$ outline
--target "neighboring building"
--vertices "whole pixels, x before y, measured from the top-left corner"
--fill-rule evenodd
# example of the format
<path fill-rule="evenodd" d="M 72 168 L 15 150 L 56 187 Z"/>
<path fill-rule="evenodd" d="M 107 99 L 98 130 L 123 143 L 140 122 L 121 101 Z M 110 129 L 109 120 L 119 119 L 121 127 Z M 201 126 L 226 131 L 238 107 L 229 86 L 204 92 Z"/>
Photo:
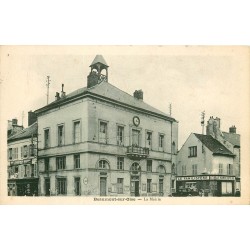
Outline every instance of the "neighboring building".
<path fill-rule="evenodd" d="M 8 137 L 8 196 L 38 196 L 38 182 L 37 155 L 37 122 L 32 123 L 31 125 L 29 120 L 29 127 L 18 132 L 13 135 Z M 29 112 L 29 117 L 34 114 L 31 112 Z"/>
<path fill-rule="evenodd" d="M 210 118 L 207 124 L 207 135 L 192 133 L 188 138 L 178 153 L 177 160 L 177 192 L 184 188 L 187 188 L 205 192 L 206 195 L 211 196 L 231 196 L 235 194 L 236 189 L 240 189 L 240 137 L 234 133 L 226 133 L 220 131 L 220 119 L 211 117 Z"/>
<path fill-rule="evenodd" d="M 18 121 L 15 117 L 14 119 L 8 121 L 7 136 L 8 137 L 9 137 L 23 130 L 23 126 L 22 125 L 18 125 Z"/>
<path fill-rule="evenodd" d="M 62 88 L 61 96 L 56 92 L 56 100 L 48 105 L 37 110 L 38 122 L 38 150 L 40 178 L 40 195 L 111 196 L 148 196 L 168 196 L 171 192 L 171 185 L 175 188 L 174 177 L 176 162 L 176 154 L 178 146 L 178 122 L 173 118 L 147 104 L 143 100 L 143 90 L 136 90 L 132 96 L 108 83 L 108 66 L 103 57 L 98 54 L 90 66 L 91 70 L 87 80 L 87 86 L 66 95 Z"/>

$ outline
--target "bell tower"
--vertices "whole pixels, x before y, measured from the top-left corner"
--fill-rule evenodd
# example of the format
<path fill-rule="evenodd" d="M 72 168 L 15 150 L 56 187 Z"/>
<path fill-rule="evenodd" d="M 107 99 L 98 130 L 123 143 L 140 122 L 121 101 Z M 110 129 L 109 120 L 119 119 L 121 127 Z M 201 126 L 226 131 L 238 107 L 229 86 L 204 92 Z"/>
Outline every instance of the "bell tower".
<path fill-rule="evenodd" d="M 106 62 L 102 55 L 96 55 L 91 65 L 90 66 L 91 70 L 87 78 L 87 87 L 89 88 L 94 86 L 102 82 L 103 81 L 108 81 L 108 67 L 109 67 Z M 103 74 L 104 73 L 106 74 Z"/>

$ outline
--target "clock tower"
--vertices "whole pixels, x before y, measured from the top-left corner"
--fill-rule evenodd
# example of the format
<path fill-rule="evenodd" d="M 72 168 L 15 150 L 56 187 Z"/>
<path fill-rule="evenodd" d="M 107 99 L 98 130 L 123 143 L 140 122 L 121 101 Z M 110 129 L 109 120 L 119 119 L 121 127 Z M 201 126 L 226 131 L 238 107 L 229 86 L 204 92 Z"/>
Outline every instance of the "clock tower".
<path fill-rule="evenodd" d="M 89 88 L 95 86 L 95 85 L 100 83 L 103 81 L 108 81 L 108 67 L 109 67 L 106 62 L 102 55 L 96 55 L 96 56 L 90 66 L 91 70 L 88 76 L 87 81 L 87 87 Z"/>

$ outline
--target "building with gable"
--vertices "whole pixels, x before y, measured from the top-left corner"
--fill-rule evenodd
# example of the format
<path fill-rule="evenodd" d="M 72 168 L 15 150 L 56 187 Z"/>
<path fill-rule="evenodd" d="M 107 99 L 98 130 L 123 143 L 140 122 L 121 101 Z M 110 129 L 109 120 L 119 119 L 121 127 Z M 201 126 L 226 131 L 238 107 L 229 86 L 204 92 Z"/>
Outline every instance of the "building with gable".
<path fill-rule="evenodd" d="M 16 131 L 13 135 L 11 132 L 7 139 L 8 145 L 8 165 L 7 169 L 8 175 L 8 196 L 38 196 L 38 182 L 37 155 L 37 132 L 38 126 L 35 117 L 34 113 L 30 111 L 29 116 L 28 127 L 24 129 Z M 18 123 L 14 122 L 15 126 Z"/>
<path fill-rule="evenodd" d="M 192 189 L 206 193 L 209 196 L 233 196 L 236 190 L 240 190 L 240 136 L 236 134 L 235 125 L 229 129 L 229 133 L 223 132 L 220 131 L 220 119 L 216 117 L 217 118 L 210 117 L 207 123 L 206 131 L 206 135 L 192 133 L 188 138 L 178 153 L 177 160 L 177 190 L 179 191 L 186 188 Z"/>
<path fill-rule="evenodd" d="M 103 196 L 167 196 L 171 194 L 171 188 L 175 188 L 175 171 L 178 142 L 178 123 L 175 119 L 144 102 L 142 90 L 137 90 L 131 96 L 108 82 L 108 66 L 102 55 L 97 55 L 90 66 L 90 72 L 87 78 L 87 86 L 79 89 L 69 94 L 65 93 L 63 87 L 60 95 L 56 92 L 55 101 L 35 111 L 38 118 L 38 150 L 40 181 L 40 195 Z"/>

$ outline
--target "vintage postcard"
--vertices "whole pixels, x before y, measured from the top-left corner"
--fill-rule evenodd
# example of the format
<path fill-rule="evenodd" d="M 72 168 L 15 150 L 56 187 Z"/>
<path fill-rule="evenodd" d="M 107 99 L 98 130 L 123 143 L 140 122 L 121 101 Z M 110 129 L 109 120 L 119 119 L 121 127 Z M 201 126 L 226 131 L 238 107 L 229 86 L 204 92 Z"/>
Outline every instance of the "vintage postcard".
<path fill-rule="evenodd" d="M 249 144 L 250 94 L 249 88 L 250 74 L 250 58 L 249 47 L 239 46 L 0 46 L 0 115 L 1 125 L 0 204 L 128 204 L 250 204 Z"/>

